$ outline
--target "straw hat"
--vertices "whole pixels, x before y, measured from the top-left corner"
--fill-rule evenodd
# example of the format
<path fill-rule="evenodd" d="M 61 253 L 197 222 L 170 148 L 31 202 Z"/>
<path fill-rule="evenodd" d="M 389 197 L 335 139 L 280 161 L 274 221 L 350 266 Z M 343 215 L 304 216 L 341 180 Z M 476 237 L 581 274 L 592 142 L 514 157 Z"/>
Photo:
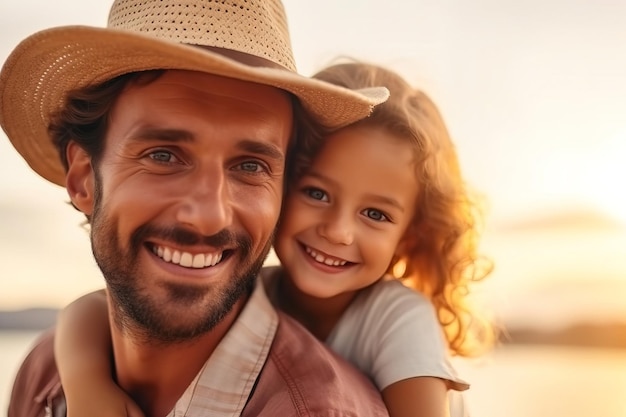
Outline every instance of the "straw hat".
<path fill-rule="evenodd" d="M 66 92 L 76 88 L 97 84 L 125 73 L 153 69 L 180 69 L 200 71 L 273 86 L 289 91 L 299 98 L 304 108 L 321 123 L 330 128 L 338 128 L 368 116 L 374 105 L 386 101 L 388 90 L 381 88 L 353 91 L 299 75 L 296 71 L 284 9 L 279 0 L 116 0 L 111 8 L 107 28 L 80 26 L 64 26 L 40 31 L 21 42 L 7 59 L 0 75 L 0 123 L 15 148 L 38 174 L 56 184 L 64 185 L 65 173 L 56 149 L 49 138 L 47 130 L 50 115 L 62 106 Z"/>

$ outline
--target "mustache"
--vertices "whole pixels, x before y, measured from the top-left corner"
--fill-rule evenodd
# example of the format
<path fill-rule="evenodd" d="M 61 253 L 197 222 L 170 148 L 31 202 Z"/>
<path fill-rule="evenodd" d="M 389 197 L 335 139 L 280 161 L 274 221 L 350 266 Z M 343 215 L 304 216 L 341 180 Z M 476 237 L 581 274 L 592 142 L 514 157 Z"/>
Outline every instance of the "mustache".
<path fill-rule="evenodd" d="M 133 247 L 138 247 L 141 243 L 151 238 L 159 238 L 182 246 L 193 245 L 203 245 L 217 247 L 239 247 L 244 249 L 251 249 L 251 241 L 246 235 L 240 234 L 224 229 L 217 233 L 209 236 L 196 233 L 187 229 L 176 227 L 160 227 L 152 225 L 143 225 L 136 230 L 131 238 Z"/>

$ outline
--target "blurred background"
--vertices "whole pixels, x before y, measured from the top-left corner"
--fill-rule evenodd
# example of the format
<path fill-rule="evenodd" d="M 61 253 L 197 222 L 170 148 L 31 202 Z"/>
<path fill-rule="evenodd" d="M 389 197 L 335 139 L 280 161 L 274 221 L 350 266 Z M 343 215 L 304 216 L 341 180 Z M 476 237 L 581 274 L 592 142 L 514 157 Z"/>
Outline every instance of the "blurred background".
<path fill-rule="evenodd" d="M 432 97 L 442 111 L 457 147 L 467 182 L 484 196 L 487 206 L 481 251 L 495 262 L 494 273 L 474 290 L 478 301 L 488 308 L 505 330 L 500 345 L 490 354 L 472 361 L 457 361 L 462 375 L 473 384 L 466 397 L 473 416 L 581 416 L 626 417 L 626 159 L 626 1 L 544 0 L 388 0 L 384 2 L 367 0 L 315 1 L 285 0 L 299 72 L 310 75 L 342 55 L 391 66 Z M 19 363 L 41 328 L 51 323 L 56 310 L 83 293 L 104 286 L 90 254 L 87 234 L 80 227 L 83 218 L 68 205 L 64 190 L 36 176 L 13 149 L 4 134 L 0 132 L 0 260 L 0 409 L 6 409 L 11 383 Z M 105 0 L 22 0 L 0 3 L 0 56 L 2 63 L 20 40 L 40 29 L 67 24 L 105 25 L 110 2 Z"/>

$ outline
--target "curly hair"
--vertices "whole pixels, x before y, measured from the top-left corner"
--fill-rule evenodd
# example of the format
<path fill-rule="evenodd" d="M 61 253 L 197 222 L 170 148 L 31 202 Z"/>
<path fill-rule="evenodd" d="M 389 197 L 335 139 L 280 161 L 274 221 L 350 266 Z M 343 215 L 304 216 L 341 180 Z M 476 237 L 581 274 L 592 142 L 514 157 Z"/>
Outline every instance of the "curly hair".
<path fill-rule="evenodd" d="M 358 62 L 348 62 L 331 66 L 316 74 L 314 78 L 352 89 L 358 89 L 382 85 L 388 88 L 391 94 L 388 101 L 376 107 L 370 117 L 356 123 L 363 126 L 381 126 L 396 136 L 405 138 L 413 146 L 416 174 L 419 186 L 416 212 L 402 240 L 403 253 L 392 260 L 387 273 L 428 297 L 434 305 L 452 353 L 462 356 L 472 356 L 482 353 L 492 345 L 495 339 L 495 330 L 489 321 L 470 308 L 468 298 L 470 285 L 485 278 L 492 270 L 491 262 L 477 253 L 480 213 L 477 202 L 472 199 L 462 177 L 455 148 L 441 115 L 433 101 L 423 92 L 412 87 L 399 75 L 382 67 Z M 308 166 L 319 145 L 311 138 L 309 161 L 301 161 Z"/>

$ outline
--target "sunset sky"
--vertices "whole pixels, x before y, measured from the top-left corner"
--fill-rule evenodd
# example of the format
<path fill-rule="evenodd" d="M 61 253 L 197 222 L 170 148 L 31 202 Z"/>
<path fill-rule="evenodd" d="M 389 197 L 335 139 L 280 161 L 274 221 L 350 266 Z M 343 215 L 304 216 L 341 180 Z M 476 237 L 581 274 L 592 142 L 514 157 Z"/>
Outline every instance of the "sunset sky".
<path fill-rule="evenodd" d="M 299 71 L 309 75 L 341 55 L 377 62 L 399 70 L 412 84 L 426 91 L 439 106 L 456 143 L 465 175 L 471 186 L 485 194 L 488 204 L 484 251 L 495 260 L 496 270 L 485 287 L 489 299 L 502 315 L 516 315 L 511 309 L 540 311 L 542 307 L 560 319 L 587 309 L 598 314 L 597 304 L 608 306 L 610 315 L 619 310 L 626 293 L 626 109 L 626 31 L 624 25 L 626 2 L 569 0 L 376 1 L 366 0 L 285 0 Z M 0 276 L 0 310 L 36 305 L 61 306 L 80 294 L 103 285 L 89 253 L 87 234 L 78 227 L 83 218 L 67 205 L 64 190 L 34 175 L 0 132 L 0 176 L 0 246 L 3 267 Z M 23 0 L 0 3 L 0 57 L 3 62 L 17 42 L 38 30 L 65 24 L 105 25 L 110 2 L 105 0 Z M 555 298 L 563 303 L 557 309 Z"/>

